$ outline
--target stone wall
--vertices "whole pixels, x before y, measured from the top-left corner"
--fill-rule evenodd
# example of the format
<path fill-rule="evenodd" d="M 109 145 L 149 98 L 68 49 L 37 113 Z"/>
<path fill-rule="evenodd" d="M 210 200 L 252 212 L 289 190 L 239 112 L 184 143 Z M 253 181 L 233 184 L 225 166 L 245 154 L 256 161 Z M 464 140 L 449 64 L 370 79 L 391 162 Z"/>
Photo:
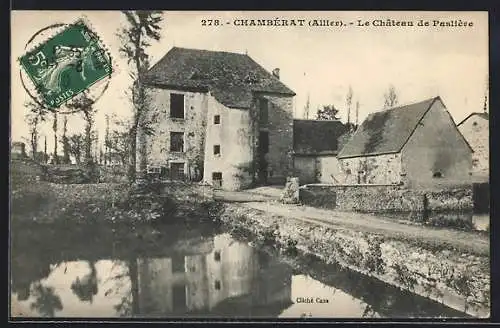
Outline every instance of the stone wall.
<path fill-rule="evenodd" d="M 479 317 L 490 317 L 490 262 L 488 254 L 473 253 L 463 249 L 459 250 L 443 245 L 439 247 L 435 245 L 399 239 L 372 233 L 343 229 L 338 230 L 321 225 L 291 219 L 248 208 L 235 204 L 226 204 L 221 213 L 216 219 L 236 233 L 253 236 L 257 241 L 273 245 L 284 254 L 295 253 L 311 254 L 328 263 L 337 263 L 343 267 L 356 271 L 402 289 L 434 300 L 460 311 Z"/>
<path fill-rule="evenodd" d="M 385 155 L 358 157 L 341 159 L 339 160 L 344 177 L 339 179 L 346 184 L 399 184 L 401 181 L 402 166 L 401 168 L 401 154 L 385 154 Z"/>
<path fill-rule="evenodd" d="M 301 202 L 307 205 L 324 208 L 335 209 L 342 211 L 375 212 L 409 212 L 432 211 L 467 210 L 472 210 L 473 206 L 472 195 L 472 188 L 465 188 L 438 191 L 410 190 L 399 186 L 355 185 L 325 185 L 317 184 L 315 185 L 306 185 L 301 187 L 299 192 Z"/>

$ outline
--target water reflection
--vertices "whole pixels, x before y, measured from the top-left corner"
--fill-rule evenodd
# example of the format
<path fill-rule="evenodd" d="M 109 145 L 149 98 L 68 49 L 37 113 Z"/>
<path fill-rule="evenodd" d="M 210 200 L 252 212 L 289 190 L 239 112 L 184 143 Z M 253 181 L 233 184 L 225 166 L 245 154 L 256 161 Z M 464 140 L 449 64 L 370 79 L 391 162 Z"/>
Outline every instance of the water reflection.
<path fill-rule="evenodd" d="M 403 292 L 372 279 L 327 264 L 306 262 L 307 270 L 286 264 L 277 257 L 249 246 L 247 242 L 234 240 L 230 235 L 205 228 L 196 229 L 192 227 L 160 228 L 148 234 L 153 239 L 139 238 L 137 232 L 127 237 L 114 233 L 114 241 L 104 228 L 93 231 L 93 242 L 89 243 L 88 230 L 65 231 L 66 235 L 59 240 L 53 239 L 52 234 L 57 234 L 57 228 L 26 227 L 13 231 L 11 299 L 13 309 L 22 309 L 22 316 L 71 317 L 187 317 L 282 317 L 286 318 L 315 317 L 465 316 L 461 313 L 434 302 Z M 146 237 L 147 230 L 138 234 Z"/>

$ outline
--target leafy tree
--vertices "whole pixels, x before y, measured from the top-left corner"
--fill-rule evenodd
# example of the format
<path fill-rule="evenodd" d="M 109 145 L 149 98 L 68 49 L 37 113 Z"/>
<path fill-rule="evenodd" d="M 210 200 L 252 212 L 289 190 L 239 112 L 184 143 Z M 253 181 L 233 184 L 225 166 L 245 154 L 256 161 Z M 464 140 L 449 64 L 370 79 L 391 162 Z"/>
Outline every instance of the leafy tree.
<path fill-rule="evenodd" d="M 78 110 L 82 113 L 86 123 L 85 128 L 84 156 L 85 164 L 92 164 L 93 162 L 92 156 L 93 132 L 92 134 L 94 123 L 95 117 L 94 100 L 91 99 L 86 92 L 84 92 L 76 97 L 70 102 L 67 105 L 67 107 L 74 110 Z"/>
<path fill-rule="evenodd" d="M 45 113 L 43 109 L 37 104 L 33 102 L 27 102 L 25 105 L 29 110 L 28 114 L 25 115 L 25 121 L 29 127 L 30 137 L 29 139 L 32 152 L 32 156 L 34 160 L 36 160 L 36 156 L 38 149 L 39 136 L 39 132 L 40 124 L 45 121 Z"/>
<path fill-rule="evenodd" d="M 68 139 L 68 150 L 70 155 L 74 156 L 77 164 L 80 164 L 81 160 L 82 152 L 84 145 L 84 136 L 80 134 L 72 134 Z"/>
<path fill-rule="evenodd" d="M 127 20 L 127 25 L 120 30 L 117 34 L 121 40 L 122 44 L 120 48 L 120 52 L 128 61 L 133 68 L 131 76 L 134 80 L 132 88 L 133 117 L 129 128 L 130 142 L 129 168 L 128 173 L 130 181 L 135 181 L 136 175 L 136 167 L 137 135 L 139 130 L 145 131 L 146 127 L 143 121 L 147 108 L 146 104 L 147 98 L 144 83 L 144 77 L 149 68 L 149 57 L 144 50 L 150 46 L 150 40 L 160 41 L 160 24 L 163 19 L 161 11 L 122 11 Z M 146 163 L 140 163 L 142 170 Z"/>
<path fill-rule="evenodd" d="M 320 120 L 338 120 L 338 109 L 336 109 L 334 105 L 324 105 L 323 108 L 317 110 L 317 119 Z"/>
<path fill-rule="evenodd" d="M 129 131 L 123 131 L 113 130 L 110 135 L 109 141 L 108 148 L 112 154 L 119 156 L 122 164 L 126 164 L 129 153 L 129 145 L 130 147 L 129 138 Z"/>
<path fill-rule="evenodd" d="M 391 108 L 395 106 L 399 103 L 398 98 L 398 94 L 396 88 L 391 84 L 388 89 L 386 93 L 384 95 L 384 108 Z"/>

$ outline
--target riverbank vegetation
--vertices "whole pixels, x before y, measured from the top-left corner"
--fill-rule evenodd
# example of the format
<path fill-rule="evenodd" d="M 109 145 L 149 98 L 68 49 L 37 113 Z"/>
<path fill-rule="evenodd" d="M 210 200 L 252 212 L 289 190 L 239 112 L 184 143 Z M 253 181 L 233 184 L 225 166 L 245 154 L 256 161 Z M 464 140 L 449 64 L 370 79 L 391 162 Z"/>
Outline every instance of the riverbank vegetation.
<path fill-rule="evenodd" d="M 131 223 L 140 222 L 172 221 L 182 217 L 199 218 L 208 217 L 208 210 L 210 202 L 210 193 L 198 192 L 199 187 L 181 183 L 164 184 L 158 183 L 134 184 L 122 183 L 58 184 L 22 175 L 12 174 L 11 179 L 11 202 L 10 206 L 12 223 L 28 221 L 50 223 L 61 221 L 82 222 L 114 222 L 123 221 Z"/>

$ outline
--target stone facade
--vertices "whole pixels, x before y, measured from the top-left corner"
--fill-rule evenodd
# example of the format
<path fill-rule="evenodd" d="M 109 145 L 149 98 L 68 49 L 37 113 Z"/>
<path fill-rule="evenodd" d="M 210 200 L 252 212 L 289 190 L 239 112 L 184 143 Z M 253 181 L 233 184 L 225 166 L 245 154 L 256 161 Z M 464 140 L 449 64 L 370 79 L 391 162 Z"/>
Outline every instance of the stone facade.
<path fill-rule="evenodd" d="M 319 182 L 317 180 L 318 171 L 317 170 L 317 156 L 300 156 L 294 155 L 294 175 L 298 177 L 301 185 L 306 184 Z"/>
<path fill-rule="evenodd" d="M 148 136 L 139 128 L 137 145 L 138 149 L 137 169 L 139 172 L 141 163 L 145 163 L 148 170 L 162 168 L 168 173 L 175 164 L 182 164 L 184 173 L 188 179 L 199 180 L 203 172 L 204 150 L 204 145 L 206 130 L 206 111 L 208 104 L 208 97 L 205 93 L 181 91 L 155 88 L 149 88 L 148 93 L 150 107 L 143 119 L 148 122 L 153 134 Z M 184 118 L 172 118 L 170 114 L 170 104 L 171 94 L 184 95 Z M 171 151 L 171 132 L 178 132 L 183 133 L 183 151 Z"/>
<path fill-rule="evenodd" d="M 334 154 L 328 155 L 316 155 L 294 155 L 294 174 L 299 177 L 301 185 L 312 183 L 337 183 L 335 184 L 345 183 L 345 175 L 344 175 L 338 159 Z"/>
<path fill-rule="evenodd" d="M 467 185 L 471 183 L 470 175 L 472 163 L 472 150 L 459 131 L 450 115 L 441 101 L 433 101 L 429 108 L 418 122 L 401 149 L 385 153 L 345 157 L 339 159 L 343 174 L 342 183 L 351 184 L 403 185 L 409 188 L 447 188 L 451 186 Z M 399 136 L 385 137 L 383 128 L 380 129 L 381 137 L 374 133 L 369 140 L 375 144 L 379 142 L 390 142 Z M 398 123 L 405 125 L 404 121 Z"/>
<path fill-rule="evenodd" d="M 293 147 L 293 97 L 288 96 L 270 95 L 266 94 L 261 96 L 269 100 L 269 115 L 267 131 L 269 132 L 269 150 L 266 156 L 266 160 L 268 164 L 268 171 L 267 182 L 270 183 L 284 184 L 293 167 L 293 161 L 292 157 Z"/>
<path fill-rule="evenodd" d="M 460 131 L 474 151 L 472 155 L 472 174 L 474 179 L 481 181 L 489 181 L 489 121 L 487 118 L 487 114 L 481 113 L 483 114 L 474 113 L 458 125 Z"/>
<path fill-rule="evenodd" d="M 472 167 L 472 151 L 467 143 L 456 127 L 455 123 L 441 102 L 435 102 L 417 127 L 413 134 L 403 148 L 402 153 L 402 164 L 403 182 L 406 186 L 418 188 L 441 187 L 447 187 L 451 185 L 470 184 L 470 174 Z"/>
<path fill-rule="evenodd" d="M 216 184 L 216 180 L 221 178 L 221 188 L 231 190 L 239 190 L 250 186 L 252 182 L 251 165 L 253 160 L 254 142 L 251 126 L 251 112 L 247 109 L 228 108 L 221 104 L 213 97 L 209 96 L 208 104 L 207 127 L 205 151 L 204 180 L 209 183 Z M 219 146 L 219 154 L 214 153 L 214 146 Z M 215 117 L 219 116 L 219 123 L 215 124 Z M 220 174 L 219 178 L 216 174 Z"/>
<path fill-rule="evenodd" d="M 375 156 L 357 157 L 341 159 L 340 162 L 344 176 L 342 179 L 342 183 L 349 184 L 385 184 L 389 185 L 394 184 L 401 184 L 401 178 L 402 167 L 401 158 L 401 154 L 387 154 Z"/>
<path fill-rule="evenodd" d="M 150 88 L 147 93 L 150 100 L 150 108 L 144 118 L 153 131 L 153 135 L 146 135 L 142 130 L 138 132 L 138 147 L 137 170 L 141 171 L 141 166 L 169 177 L 174 167 L 178 170 L 181 164 L 186 179 L 197 181 L 203 180 L 227 190 L 238 190 L 250 187 L 256 180 L 256 163 L 258 159 L 259 135 L 262 130 L 269 134 L 268 152 L 265 157 L 268 164 L 266 183 L 284 182 L 292 167 L 291 152 L 293 145 L 293 113 L 292 96 L 260 95 L 255 98 L 254 105 L 248 109 L 227 107 L 219 102 L 209 93 L 193 92 L 154 88 Z M 184 118 L 171 118 L 170 113 L 171 94 L 184 95 Z M 268 102 L 268 124 L 264 127 L 259 126 L 258 98 L 266 98 Z M 183 151 L 171 151 L 171 132 L 183 133 Z"/>
<path fill-rule="evenodd" d="M 26 157 L 25 144 L 21 142 L 13 142 L 11 146 L 11 158 L 21 158 Z"/>

